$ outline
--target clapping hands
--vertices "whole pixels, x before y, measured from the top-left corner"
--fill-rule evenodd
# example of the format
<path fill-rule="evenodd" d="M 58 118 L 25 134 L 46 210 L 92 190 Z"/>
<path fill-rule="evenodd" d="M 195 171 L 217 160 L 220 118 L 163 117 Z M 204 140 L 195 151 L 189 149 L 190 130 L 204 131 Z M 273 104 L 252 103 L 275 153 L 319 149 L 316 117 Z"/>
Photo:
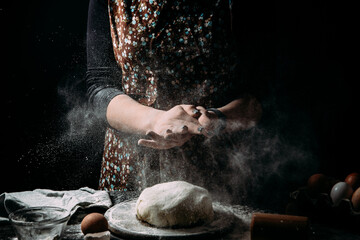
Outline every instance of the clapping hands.
<path fill-rule="evenodd" d="M 181 104 L 174 107 L 167 111 L 163 111 L 156 119 L 154 123 L 154 128 L 146 132 L 147 139 L 140 139 L 138 142 L 139 145 L 156 149 L 168 149 L 181 146 L 191 139 L 195 135 L 203 135 L 210 138 L 214 133 L 219 119 L 215 113 L 206 111 L 205 107 L 199 106 Z"/>

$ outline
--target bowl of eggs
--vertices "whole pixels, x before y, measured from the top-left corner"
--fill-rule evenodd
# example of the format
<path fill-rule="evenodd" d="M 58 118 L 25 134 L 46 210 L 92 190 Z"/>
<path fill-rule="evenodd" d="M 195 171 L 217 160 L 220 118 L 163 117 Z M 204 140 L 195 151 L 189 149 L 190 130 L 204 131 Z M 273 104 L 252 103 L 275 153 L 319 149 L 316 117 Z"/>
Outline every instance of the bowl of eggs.
<path fill-rule="evenodd" d="M 321 173 L 314 174 L 309 177 L 306 185 L 291 193 L 290 196 L 290 200 L 286 208 L 286 212 L 289 214 L 304 215 L 323 220 L 335 222 L 334 220 L 339 223 L 349 225 L 348 222 L 359 223 L 360 221 L 360 174 L 355 172 L 349 174 L 342 180 L 336 179 Z"/>

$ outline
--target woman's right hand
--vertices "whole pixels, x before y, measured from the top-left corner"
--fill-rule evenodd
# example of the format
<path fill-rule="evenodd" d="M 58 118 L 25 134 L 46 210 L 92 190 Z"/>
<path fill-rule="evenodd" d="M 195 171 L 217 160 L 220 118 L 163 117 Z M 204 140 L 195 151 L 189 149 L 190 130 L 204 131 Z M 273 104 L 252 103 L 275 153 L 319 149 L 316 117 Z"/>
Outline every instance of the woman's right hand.
<path fill-rule="evenodd" d="M 156 115 L 153 124 L 153 128 L 145 134 L 151 139 L 140 139 L 138 142 L 139 145 L 152 148 L 159 149 L 169 149 L 174 147 L 181 146 L 189 140 L 193 135 L 198 134 L 198 135 L 203 134 L 202 127 L 197 119 L 199 117 L 200 113 L 195 107 L 194 105 L 178 105 L 174 107 L 167 111 L 162 111 Z"/>

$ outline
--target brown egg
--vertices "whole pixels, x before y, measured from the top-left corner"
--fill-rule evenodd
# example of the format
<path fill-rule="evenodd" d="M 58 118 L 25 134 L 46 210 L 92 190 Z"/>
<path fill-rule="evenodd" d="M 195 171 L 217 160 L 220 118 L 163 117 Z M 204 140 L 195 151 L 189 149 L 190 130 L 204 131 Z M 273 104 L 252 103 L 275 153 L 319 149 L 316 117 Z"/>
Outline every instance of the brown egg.
<path fill-rule="evenodd" d="M 81 223 L 81 230 L 83 233 L 85 235 L 89 233 L 96 233 L 106 231 L 108 230 L 108 224 L 107 220 L 102 214 L 98 213 L 91 213 L 84 217 L 84 218 Z"/>
<path fill-rule="evenodd" d="M 319 173 L 313 175 L 308 179 L 308 183 L 307 185 L 310 196 L 312 196 L 314 197 L 321 193 L 329 193 L 331 189 L 331 184 L 328 177 L 326 175 Z"/>
<path fill-rule="evenodd" d="M 358 189 L 356 188 L 360 187 L 360 174 L 358 173 L 352 173 L 350 174 L 346 177 L 345 182 L 349 184 L 353 189 Z"/>
<path fill-rule="evenodd" d="M 353 194 L 351 200 L 353 207 L 355 211 L 359 211 L 360 209 L 360 186 Z"/>

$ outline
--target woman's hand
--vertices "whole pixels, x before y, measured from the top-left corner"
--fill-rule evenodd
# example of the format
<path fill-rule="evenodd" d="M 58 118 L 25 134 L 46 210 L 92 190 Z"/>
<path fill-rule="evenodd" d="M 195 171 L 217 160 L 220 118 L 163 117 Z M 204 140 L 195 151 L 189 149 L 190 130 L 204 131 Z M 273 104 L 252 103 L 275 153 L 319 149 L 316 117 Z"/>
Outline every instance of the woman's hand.
<path fill-rule="evenodd" d="M 200 115 L 198 119 L 199 123 L 204 127 L 204 135 L 208 137 L 211 137 L 218 134 L 221 128 L 222 123 L 223 124 L 216 114 L 212 111 L 207 111 L 204 107 L 200 106 L 197 106 L 196 109 L 198 109 L 200 111 Z"/>
<path fill-rule="evenodd" d="M 181 146 L 189 140 L 193 135 L 197 134 L 199 135 L 204 133 L 203 128 L 197 119 L 200 115 L 200 111 L 196 109 L 194 105 L 178 105 L 167 111 L 163 111 L 158 114 L 153 125 L 153 129 L 148 131 L 146 134 L 151 139 L 140 139 L 138 142 L 139 145 L 152 148 L 159 149 L 167 149 L 179 146 Z"/>
<path fill-rule="evenodd" d="M 228 133 L 243 130 L 249 129 L 253 127 L 257 124 L 261 117 L 262 113 L 262 107 L 259 101 L 254 97 L 250 95 L 244 95 L 243 97 L 236 99 L 221 107 L 217 109 L 225 116 L 226 120 L 219 118 L 216 113 L 210 110 L 208 112 L 205 108 L 201 106 L 195 107 L 200 111 L 201 115 L 198 119 L 199 123 L 204 127 L 204 132 L 208 134 L 204 136 L 213 136 L 217 134 L 221 131 L 228 132 Z"/>
<path fill-rule="evenodd" d="M 119 131 L 132 134 L 147 135 L 151 139 L 140 139 L 137 144 L 158 149 L 166 149 L 182 145 L 190 139 L 194 134 L 203 135 L 208 137 L 216 134 L 222 120 L 218 119 L 214 112 L 208 111 L 203 107 L 196 107 L 193 105 L 178 105 L 167 111 L 152 108 L 141 104 L 125 94 L 121 94 L 113 98 L 107 108 L 106 117 L 110 126 Z M 224 131 L 229 132 L 251 128 L 257 123 L 261 116 L 262 110 L 260 103 L 254 98 L 250 96 L 246 96 L 235 100 L 222 107 L 218 108 L 226 117 L 227 121 Z"/>

